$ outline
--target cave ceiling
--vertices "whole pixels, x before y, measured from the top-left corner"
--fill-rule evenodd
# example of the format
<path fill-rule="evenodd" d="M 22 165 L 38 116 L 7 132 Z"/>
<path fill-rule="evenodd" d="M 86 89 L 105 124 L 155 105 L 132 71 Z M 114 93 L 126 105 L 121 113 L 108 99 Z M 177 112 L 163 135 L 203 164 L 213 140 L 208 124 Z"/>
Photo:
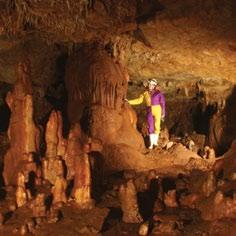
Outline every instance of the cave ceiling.
<path fill-rule="evenodd" d="M 137 80 L 153 77 L 160 78 L 168 78 L 177 80 L 195 78 L 202 78 L 206 80 L 225 80 L 235 83 L 236 61 L 236 53 L 235 10 L 236 3 L 232 0 L 224 0 L 220 1 L 214 0 L 158 0 L 124 0 L 120 1 L 110 0 L 82 0 L 78 1 L 66 0 L 51 1 L 41 0 L 0 0 L 0 80 L 10 82 L 14 73 L 12 69 L 15 63 L 11 62 L 10 68 L 5 59 L 7 53 L 15 56 L 13 61 L 18 60 L 22 51 L 26 50 L 28 42 L 42 40 L 48 44 L 66 45 L 69 49 L 74 45 L 99 41 L 108 49 L 109 53 L 127 67 L 131 78 Z"/>

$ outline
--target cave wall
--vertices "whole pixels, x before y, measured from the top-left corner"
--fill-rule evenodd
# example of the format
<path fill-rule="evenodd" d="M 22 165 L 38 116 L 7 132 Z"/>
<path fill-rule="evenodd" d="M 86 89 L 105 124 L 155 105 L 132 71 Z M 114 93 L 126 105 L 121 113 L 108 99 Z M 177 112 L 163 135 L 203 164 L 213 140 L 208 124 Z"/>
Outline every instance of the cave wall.
<path fill-rule="evenodd" d="M 0 39 L 0 80 L 3 83 L 1 89 L 3 90 L 1 100 L 2 98 L 2 104 L 1 102 L 3 108 L 6 92 L 5 90 L 10 90 L 16 79 L 15 72 L 18 63 L 26 59 L 30 61 L 31 69 L 31 74 L 34 102 L 34 115 L 38 123 L 44 122 L 47 117 L 53 106 L 51 102 L 48 98 L 53 96 L 56 97 L 61 95 L 57 95 L 60 83 L 65 78 L 60 78 L 61 69 L 64 65 L 60 65 L 59 61 L 63 54 L 57 45 L 54 44 L 50 45 L 46 44 L 46 42 L 38 38 L 34 37 L 29 37 L 24 39 L 14 38 L 7 38 L 2 36 Z"/>
<path fill-rule="evenodd" d="M 114 55 L 127 65 L 130 75 L 136 79 L 152 77 L 160 78 L 169 76 L 170 78 L 181 79 L 191 75 L 199 76 L 205 78 L 225 79 L 235 83 L 235 63 L 236 59 L 235 48 L 236 48 L 235 41 L 236 36 L 235 29 L 235 13 L 234 15 L 235 3 L 229 0 L 221 1 L 205 1 L 191 0 L 189 1 L 159 1 L 163 6 L 163 10 L 159 11 L 149 20 L 139 24 L 138 29 L 131 37 L 126 35 L 113 38 L 113 51 Z"/>

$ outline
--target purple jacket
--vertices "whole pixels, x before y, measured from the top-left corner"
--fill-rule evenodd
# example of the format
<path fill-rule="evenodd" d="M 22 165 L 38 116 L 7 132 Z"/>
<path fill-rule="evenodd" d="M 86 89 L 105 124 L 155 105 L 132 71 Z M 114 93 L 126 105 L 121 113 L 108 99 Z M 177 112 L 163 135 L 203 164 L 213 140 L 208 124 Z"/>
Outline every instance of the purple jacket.
<path fill-rule="evenodd" d="M 162 116 L 166 117 L 164 116 L 166 115 L 165 106 L 165 99 L 163 94 L 159 91 L 155 91 L 153 95 L 152 93 L 151 100 L 151 104 L 152 106 L 159 105 L 161 106 L 162 110 Z"/>

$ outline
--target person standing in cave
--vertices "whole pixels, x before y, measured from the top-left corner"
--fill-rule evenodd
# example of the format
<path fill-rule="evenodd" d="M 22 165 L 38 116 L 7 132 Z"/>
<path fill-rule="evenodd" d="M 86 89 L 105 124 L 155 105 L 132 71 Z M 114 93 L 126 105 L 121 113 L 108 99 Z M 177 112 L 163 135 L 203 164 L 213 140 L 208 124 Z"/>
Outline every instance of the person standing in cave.
<path fill-rule="evenodd" d="M 141 94 L 138 99 L 127 100 L 130 105 L 138 105 L 142 103 L 144 101 L 146 105 L 147 117 L 148 128 L 150 143 L 149 149 L 153 149 L 153 147 L 158 145 L 158 142 L 160 130 L 161 121 L 164 121 L 166 113 L 165 112 L 165 98 L 162 92 L 161 91 L 156 79 L 151 79 L 149 80 L 148 80 L 143 83 L 145 88 L 146 88 L 146 91 Z"/>

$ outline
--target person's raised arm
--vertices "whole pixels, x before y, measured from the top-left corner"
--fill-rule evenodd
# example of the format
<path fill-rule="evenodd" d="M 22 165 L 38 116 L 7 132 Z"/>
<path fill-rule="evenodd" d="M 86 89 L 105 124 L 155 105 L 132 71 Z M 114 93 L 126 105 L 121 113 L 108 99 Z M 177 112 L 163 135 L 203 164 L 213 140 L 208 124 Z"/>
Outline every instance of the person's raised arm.
<path fill-rule="evenodd" d="M 139 98 L 128 100 L 128 103 L 131 105 L 138 105 L 142 103 L 144 99 L 144 95 L 142 93 L 139 97 Z"/>

